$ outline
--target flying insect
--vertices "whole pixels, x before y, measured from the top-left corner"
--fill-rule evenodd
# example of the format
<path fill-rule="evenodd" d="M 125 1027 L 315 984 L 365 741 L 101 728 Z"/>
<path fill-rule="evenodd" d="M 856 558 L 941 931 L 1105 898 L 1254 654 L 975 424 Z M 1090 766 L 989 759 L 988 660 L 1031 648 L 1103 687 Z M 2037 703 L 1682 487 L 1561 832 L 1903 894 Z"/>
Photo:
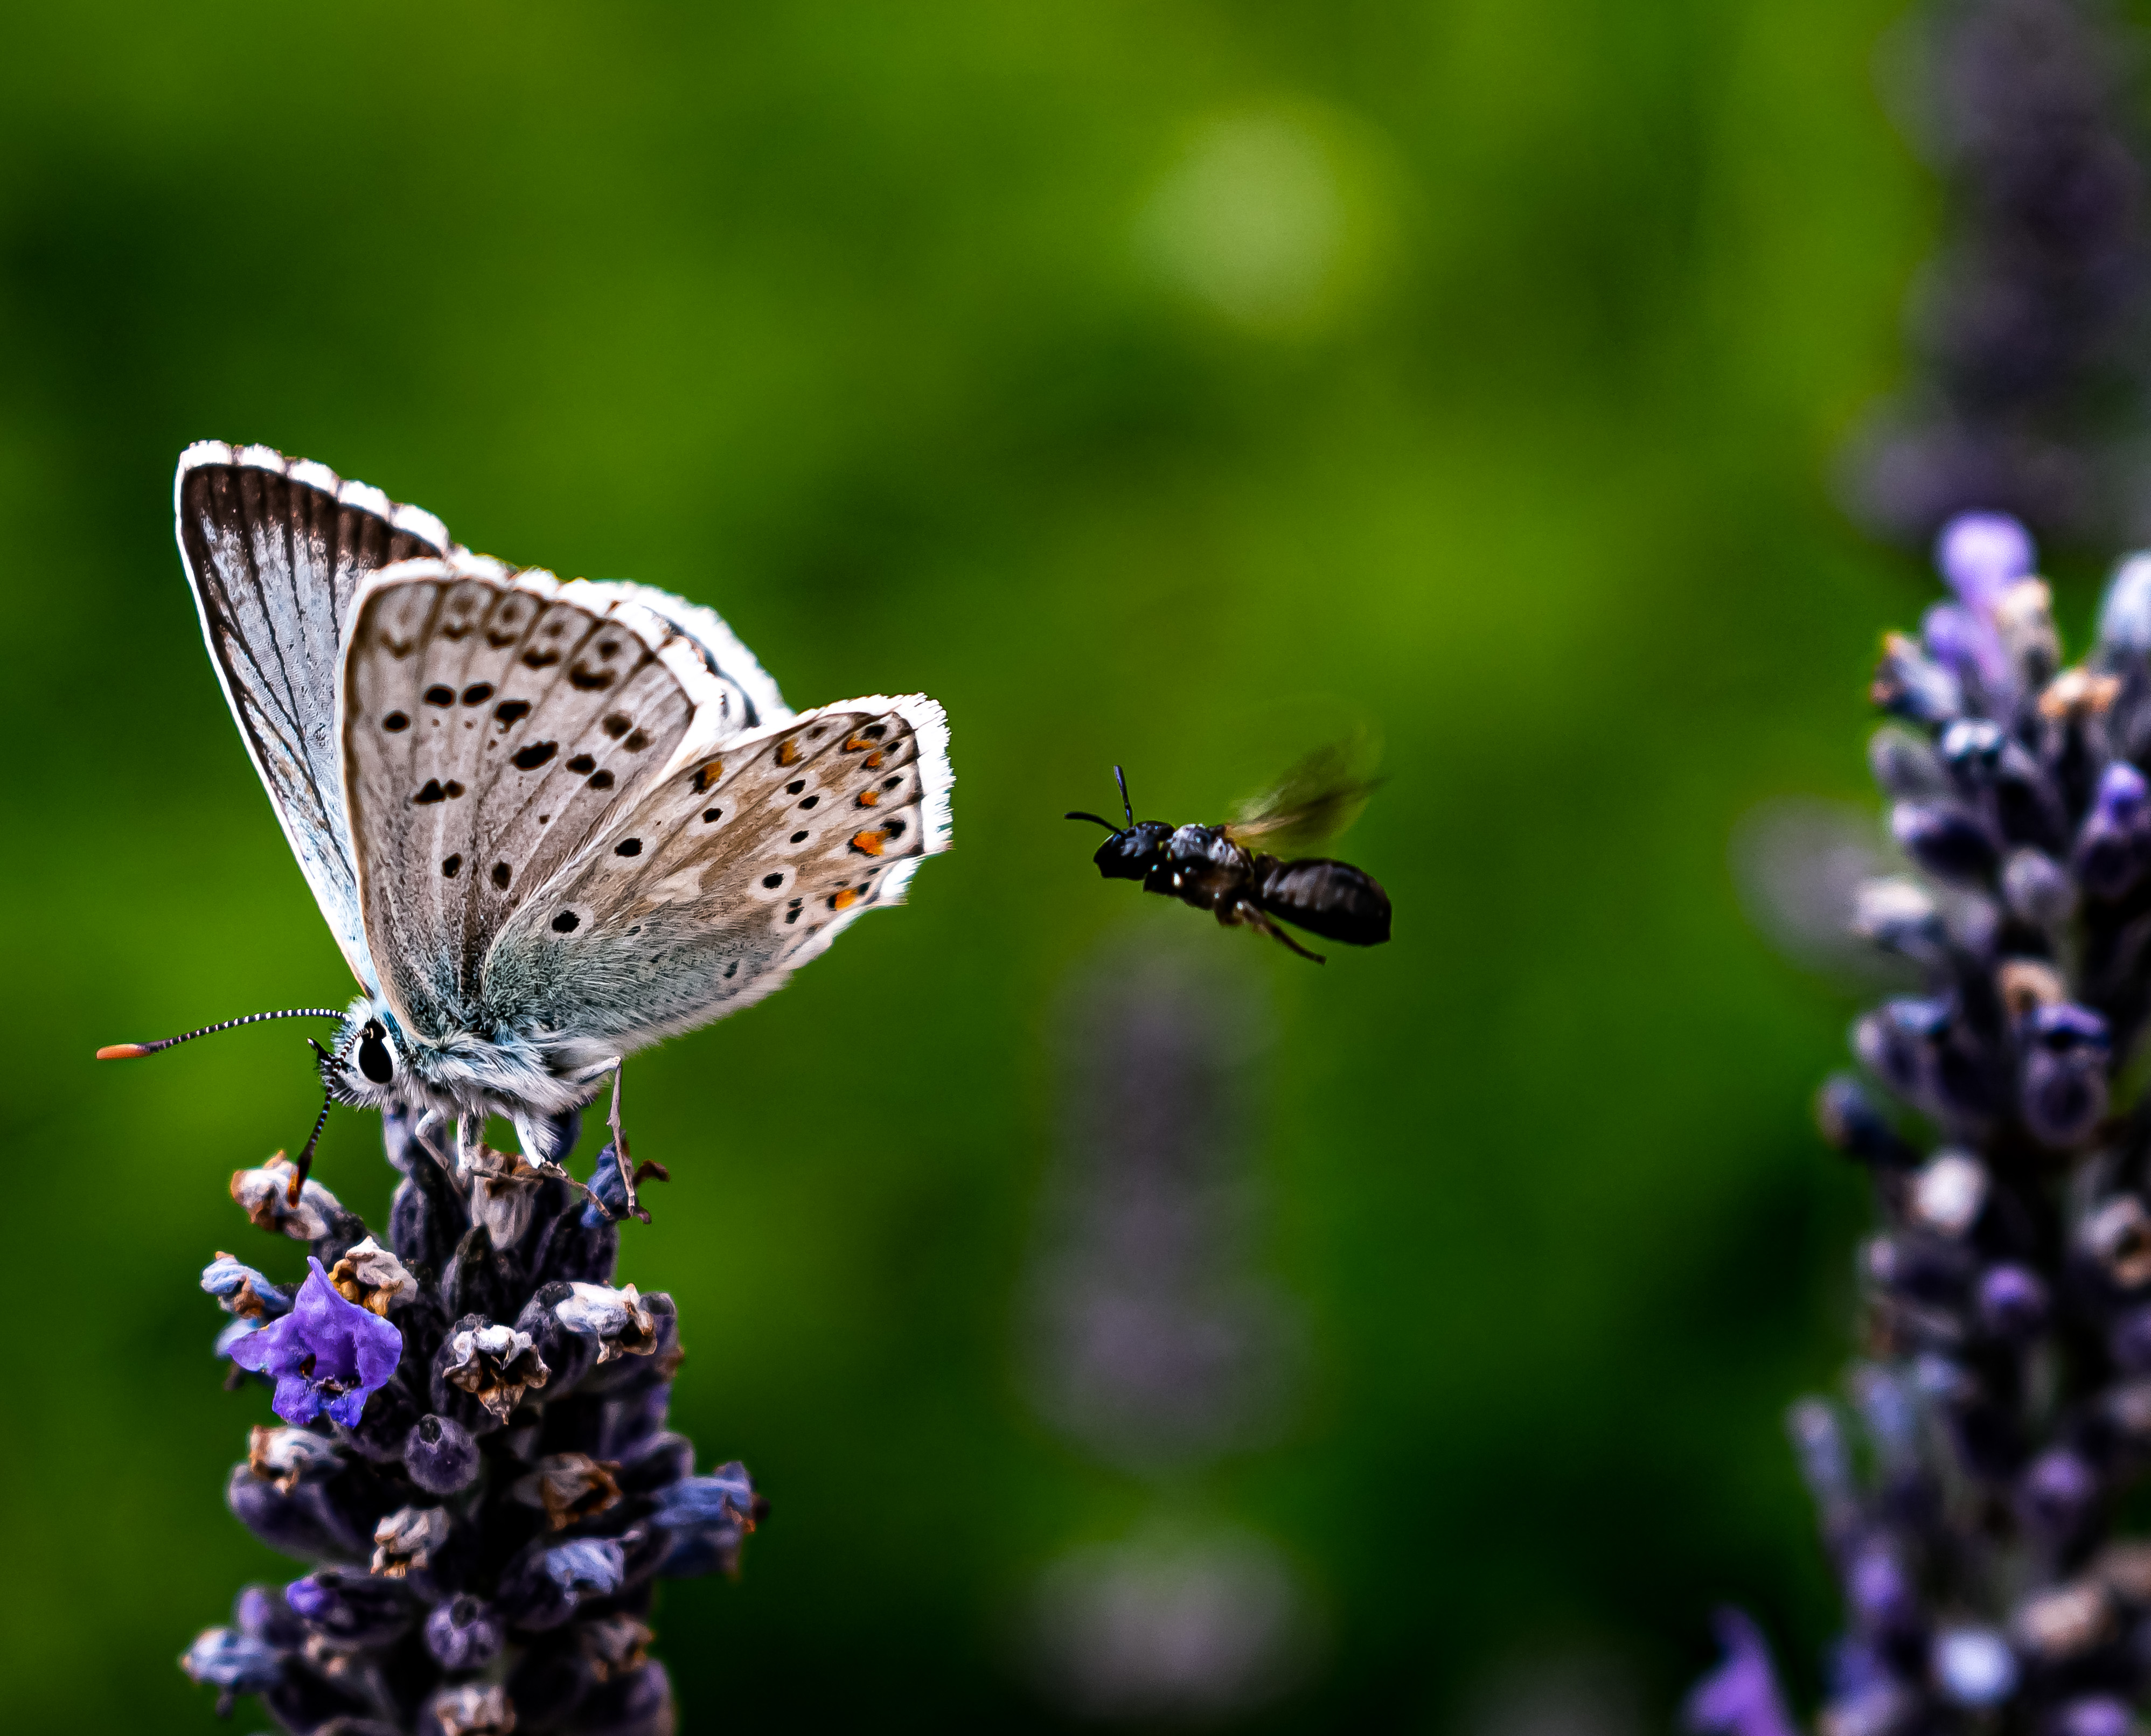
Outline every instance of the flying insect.
<path fill-rule="evenodd" d="M 1123 769 L 1114 767 L 1127 823 L 1122 828 L 1091 812 L 1071 811 L 1065 817 L 1102 825 L 1111 834 L 1092 858 L 1104 878 L 1140 880 L 1145 891 L 1214 912 L 1221 926 L 1244 926 L 1270 937 L 1298 955 L 1323 964 L 1326 958 L 1301 945 L 1277 924 L 1285 922 L 1328 939 L 1364 947 L 1385 943 L 1390 938 L 1391 908 L 1387 893 L 1372 877 L 1353 865 L 1324 857 L 1287 857 L 1287 853 L 1342 830 L 1363 805 L 1371 785 L 1344 777 L 1341 748 L 1311 754 L 1237 820 L 1211 826 L 1136 820 Z"/>

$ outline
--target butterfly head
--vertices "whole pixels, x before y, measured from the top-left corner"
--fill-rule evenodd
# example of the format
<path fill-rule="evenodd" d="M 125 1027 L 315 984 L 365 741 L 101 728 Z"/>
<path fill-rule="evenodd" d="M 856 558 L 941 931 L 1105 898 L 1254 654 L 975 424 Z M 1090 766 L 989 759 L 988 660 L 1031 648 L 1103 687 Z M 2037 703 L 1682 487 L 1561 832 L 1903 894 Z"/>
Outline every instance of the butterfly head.
<path fill-rule="evenodd" d="M 393 1013 L 370 996 L 357 1000 L 346 1015 L 334 1046 L 319 1050 L 324 1081 L 333 1096 L 344 1101 L 377 1106 L 390 1101 L 407 1081 L 409 1056 Z"/>

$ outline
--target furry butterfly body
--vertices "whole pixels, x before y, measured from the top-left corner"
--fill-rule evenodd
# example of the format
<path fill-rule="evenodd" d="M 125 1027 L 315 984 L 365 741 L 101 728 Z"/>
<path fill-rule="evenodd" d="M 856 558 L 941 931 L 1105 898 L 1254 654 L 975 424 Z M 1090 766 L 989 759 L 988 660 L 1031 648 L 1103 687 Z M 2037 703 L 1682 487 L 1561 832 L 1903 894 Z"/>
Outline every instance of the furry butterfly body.
<path fill-rule="evenodd" d="M 343 1101 L 454 1118 L 467 1157 L 488 1113 L 514 1119 L 526 1154 L 546 1162 L 563 1146 L 574 1117 L 635 1049 L 707 1023 L 772 991 L 865 910 L 898 901 L 919 860 L 947 846 L 950 778 L 941 708 L 924 696 L 871 696 L 795 715 L 749 652 L 711 611 L 638 585 L 562 580 L 463 550 L 433 516 L 267 449 L 201 443 L 182 456 L 175 489 L 179 539 L 219 680 L 301 867 L 362 988 L 323 1065 L 329 1093 Z"/>

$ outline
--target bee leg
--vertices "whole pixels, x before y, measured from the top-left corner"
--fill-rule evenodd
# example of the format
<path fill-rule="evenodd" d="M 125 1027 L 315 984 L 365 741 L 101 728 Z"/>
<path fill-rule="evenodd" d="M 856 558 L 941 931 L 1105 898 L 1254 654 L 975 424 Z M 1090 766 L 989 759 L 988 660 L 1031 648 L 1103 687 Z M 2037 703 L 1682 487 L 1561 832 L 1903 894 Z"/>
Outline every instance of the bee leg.
<path fill-rule="evenodd" d="M 625 1210 L 644 1223 L 650 1222 L 650 1212 L 640 1205 L 635 1183 L 635 1171 L 620 1116 L 620 1084 L 623 1062 L 616 1060 L 613 1070 L 608 1120 L 616 1163 L 625 1196 Z"/>
<path fill-rule="evenodd" d="M 1251 903 L 1242 901 L 1238 907 L 1243 914 L 1239 919 L 1258 932 L 1267 934 L 1298 955 L 1319 964 L 1326 964 L 1326 956 L 1314 953 L 1301 945 L 1269 919 L 1267 914 Z"/>

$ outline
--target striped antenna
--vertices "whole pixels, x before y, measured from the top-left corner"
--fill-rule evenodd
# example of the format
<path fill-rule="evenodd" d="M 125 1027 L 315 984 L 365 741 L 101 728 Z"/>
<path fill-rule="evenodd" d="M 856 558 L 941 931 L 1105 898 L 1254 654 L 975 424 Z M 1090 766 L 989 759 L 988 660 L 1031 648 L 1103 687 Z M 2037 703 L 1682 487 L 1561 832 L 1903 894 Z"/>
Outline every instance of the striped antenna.
<path fill-rule="evenodd" d="M 340 1020 L 346 1015 L 342 1010 L 311 1008 L 259 1013 L 224 1021 L 167 1039 L 145 1043 L 128 1043 L 101 1047 L 95 1055 L 99 1060 L 144 1057 L 203 1035 L 258 1022 L 296 1017 L 325 1017 Z"/>
<path fill-rule="evenodd" d="M 335 1101 L 332 1085 L 325 1091 L 324 1101 L 314 1126 L 296 1161 L 287 1188 L 287 1205 L 296 1207 L 318 1143 Z M 354 1032 L 352 1038 L 337 1052 L 331 1054 L 309 1039 L 320 1059 L 325 1085 L 332 1070 L 344 1070 L 346 1056 L 358 1040 L 359 1033 Z"/>

